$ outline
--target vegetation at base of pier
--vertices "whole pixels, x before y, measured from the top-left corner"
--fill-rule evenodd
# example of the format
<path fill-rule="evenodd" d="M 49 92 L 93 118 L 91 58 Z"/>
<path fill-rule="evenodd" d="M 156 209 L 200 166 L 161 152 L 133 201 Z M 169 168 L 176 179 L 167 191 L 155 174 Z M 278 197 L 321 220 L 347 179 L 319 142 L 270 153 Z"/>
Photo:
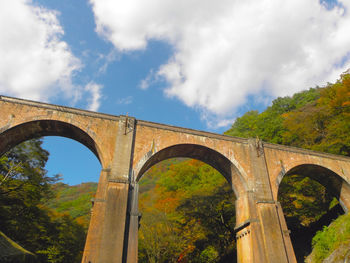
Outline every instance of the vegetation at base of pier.
<path fill-rule="evenodd" d="M 139 262 L 235 262 L 236 256 L 234 231 L 235 221 L 234 195 L 223 176 L 209 166 L 196 160 L 178 158 L 167 160 L 151 168 L 140 181 L 140 191 L 139 208 L 142 213 L 139 235 Z M 50 154 L 41 148 L 41 140 L 36 139 L 21 144 L 0 158 L 0 231 L 27 250 L 37 255 L 37 262 L 80 262 L 90 214 L 91 202 L 97 184 L 87 183 L 76 186 L 69 186 L 59 182 L 59 176 L 49 178 L 44 168 Z M 337 83 L 311 89 L 295 94 L 291 97 L 277 98 L 264 112 L 251 111 L 238 118 L 226 134 L 233 136 L 259 138 L 264 141 L 350 156 L 350 74 L 342 75 Z M 341 214 L 340 206 L 325 187 L 309 178 L 298 174 L 284 176 L 279 191 L 279 198 L 293 239 L 299 262 L 303 262 L 305 257 L 311 250 L 311 240 L 317 230 L 322 230 L 322 224 Z M 309 262 L 320 262 L 346 256 L 349 251 L 350 238 L 349 215 L 340 217 L 322 231 L 317 233 L 312 242 L 313 252 L 308 258 Z M 297 243 L 302 239 L 309 242 L 309 247 L 303 243 Z"/>
<path fill-rule="evenodd" d="M 346 214 L 339 217 L 335 220 L 328 226 L 324 226 L 323 231 L 318 231 L 313 240 L 313 250 L 311 254 L 307 258 L 306 262 L 310 262 L 319 263 L 326 261 L 335 263 L 340 262 L 349 262 L 344 259 L 350 260 L 350 214 Z"/>

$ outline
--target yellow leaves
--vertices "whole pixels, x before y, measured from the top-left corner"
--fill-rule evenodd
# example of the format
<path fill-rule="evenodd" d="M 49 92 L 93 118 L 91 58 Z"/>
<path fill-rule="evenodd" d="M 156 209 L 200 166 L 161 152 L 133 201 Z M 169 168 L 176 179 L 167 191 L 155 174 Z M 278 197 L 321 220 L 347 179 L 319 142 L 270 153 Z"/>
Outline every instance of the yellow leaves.
<path fill-rule="evenodd" d="M 296 146 L 320 151 L 324 151 L 337 154 L 350 155 L 350 140 L 348 135 L 350 131 L 350 74 L 344 75 L 337 83 L 329 85 L 321 90 L 319 99 L 313 104 L 308 104 L 305 106 L 281 115 L 284 119 L 283 125 L 286 130 L 282 135 L 284 144 Z"/>
<path fill-rule="evenodd" d="M 318 105 L 323 105 L 329 107 L 329 109 L 333 112 L 338 112 L 349 111 L 350 109 L 348 107 L 350 103 L 350 74 L 346 75 L 343 75 L 341 79 L 336 83 L 328 86 L 322 90 L 320 99 L 318 101 Z"/>
<path fill-rule="evenodd" d="M 89 225 L 89 221 L 85 216 L 82 216 L 78 217 L 75 219 L 77 223 L 87 228 Z"/>

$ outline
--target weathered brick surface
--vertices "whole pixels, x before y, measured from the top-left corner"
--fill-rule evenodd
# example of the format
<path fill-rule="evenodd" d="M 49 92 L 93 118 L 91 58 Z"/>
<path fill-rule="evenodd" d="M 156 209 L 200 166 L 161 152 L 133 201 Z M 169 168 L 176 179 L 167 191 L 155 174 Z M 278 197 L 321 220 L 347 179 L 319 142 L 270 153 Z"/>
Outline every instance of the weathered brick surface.
<path fill-rule="evenodd" d="M 136 185 L 146 170 L 156 163 L 166 158 L 177 157 L 187 157 L 199 159 L 218 169 L 232 186 L 236 196 L 236 221 L 238 262 L 296 262 L 293 250 L 281 208 L 277 201 L 279 184 L 285 175 L 296 171 L 311 176 L 331 189 L 340 200 L 345 210 L 350 208 L 350 158 L 265 143 L 252 139 L 244 139 L 143 121 L 125 116 L 115 116 L 91 112 L 60 106 L 5 97 L 0 97 L 0 155 L 23 140 L 40 136 L 53 135 L 69 137 L 82 143 L 95 153 L 102 165 L 102 169 L 84 254 L 83 262 L 137 262 L 137 249 L 129 248 L 128 243 L 137 246 L 137 217 Z"/>
<path fill-rule="evenodd" d="M 40 129 L 36 126 L 41 122 L 62 122 L 67 124 L 67 126 L 75 127 L 81 130 L 83 135 L 90 137 L 95 145 L 85 145 L 96 149 L 95 153 L 101 162 L 102 166 L 106 168 L 110 166 L 113 159 L 114 149 L 116 137 L 115 135 L 118 128 L 118 121 L 119 117 L 93 113 L 69 108 L 14 99 L 4 98 L 0 102 L 0 132 L 4 134 L 2 140 L 6 140 L 6 132 L 19 125 L 26 123 L 28 124 L 24 129 L 19 128 L 14 131 L 19 140 L 22 134 L 27 134 L 34 138 L 38 134 L 30 134 L 31 130 L 36 131 Z M 48 134 L 44 131 L 38 135 L 55 135 L 62 136 L 58 128 L 57 133 L 52 133 L 48 130 Z M 0 141 L 0 154 L 4 146 Z M 74 137 L 71 139 L 80 140 Z M 34 125 L 29 125 L 31 122 Z M 16 145 L 9 145 L 12 147 Z M 66 133 L 64 136 L 67 137 Z"/>
<path fill-rule="evenodd" d="M 344 185 L 348 185 L 350 182 L 350 158 L 310 151 L 295 148 L 269 144 L 265 144 L 264 150 L 267 161 L 267 165 L 269 172 L 270 181 L 274 199 L 277 200 L 278 196 L 278 188 L 281 181 L 285 175 L 298 168 L 305 169 L 314 167 L 315 174 L 310 174 L 315 180 L 319 179 L 322 184 L 325 178 L 317 178 L 323 171 L 325 172 L 328 180 L 333 176 L 340 180 L 344 181 Z M 350 203 L 348 202 L 349 196 L 344 196 L 344 200 L 347 204 L 347 208 L 350 209 Z M 327 170 L 332 171 L 327 174 Z"/>
<path fill-rule="evenodd" d="M 228 159 L 236 167 L 239 172 L 240 179 L 234 187 L 241 191 L 245 191 L 249 187 L 251 175 L 250 161 L 250 157 L 247 146 L 247 139 L 234 138 L 227 136 L 196 131 L 187 129 L 183 129 L 169 126 L 154 124 L 142 121 L 138 121 L 137 124 L 133 165 L 135 176 L 139 176 L 139 172 L 143 164 L 149 159 L 148 157 L 151 152 L 155 153 L 175 145 L 185 144 L 200 145 L 211 149 Z M 178 152 L 173 153 L 178 155 Z M 189 157 L 187 156 L 181 155 L 184 157 Z M 203 155 L 202 161 L 205 157 Z"/>

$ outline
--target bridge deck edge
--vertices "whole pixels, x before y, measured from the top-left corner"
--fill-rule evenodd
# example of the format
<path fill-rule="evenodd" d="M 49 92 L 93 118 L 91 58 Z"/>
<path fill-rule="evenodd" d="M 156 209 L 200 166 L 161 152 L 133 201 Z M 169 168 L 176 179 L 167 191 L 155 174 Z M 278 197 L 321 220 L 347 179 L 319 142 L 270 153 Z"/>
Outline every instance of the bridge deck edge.
<path fill-rule="evenodd" d="M 104 113 L 94 112 L 92 111 L 79 109 L 67 106 L 63 106 L 55 104 L 46 103 L 40 102 L 24 99 L 17 98 L 0 95 L 0 101 L 4 101 L 7 102 L 20 104 L 30 106 L 42 108 L 54 110 L 65 112 L 73 113 L 86 116 L 97 118 L 101 118 L 111 120 L 119 120 L 120 116 L 113 115 Z"/>

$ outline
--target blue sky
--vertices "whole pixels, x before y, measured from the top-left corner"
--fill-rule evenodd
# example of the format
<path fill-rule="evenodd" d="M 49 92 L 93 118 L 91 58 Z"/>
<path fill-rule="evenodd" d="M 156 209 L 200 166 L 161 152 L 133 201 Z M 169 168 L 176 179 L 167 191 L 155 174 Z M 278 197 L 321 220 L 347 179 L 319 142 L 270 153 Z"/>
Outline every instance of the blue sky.
<path fill-rule="evenodd" d="M 97 0 L 16 0 L 0 2 L 0 94 L 37 100 L 117 115 L 128 114 L 139 119 L 220 133 L 228 129 L 236 117 L 249 110 L 262 110 L 279 96 L 286 96 L 307 88 L 335 81 L 341 73 L 350 68 L 350 29 L 349 1 L 285 0 L 253 0 L 241 1 L 223 0 L 219 2 L 211 0 L 150 0 L 146 1 L 134 0 L 125 1 Z M 52 154 L 47 166 L 49 174 L 63 173 L 65 182 L 71 184 L 98 179 L 100 165 L 92 153 L 80 144 L 64 138 L 47 137 L 43 146 Z"/>

